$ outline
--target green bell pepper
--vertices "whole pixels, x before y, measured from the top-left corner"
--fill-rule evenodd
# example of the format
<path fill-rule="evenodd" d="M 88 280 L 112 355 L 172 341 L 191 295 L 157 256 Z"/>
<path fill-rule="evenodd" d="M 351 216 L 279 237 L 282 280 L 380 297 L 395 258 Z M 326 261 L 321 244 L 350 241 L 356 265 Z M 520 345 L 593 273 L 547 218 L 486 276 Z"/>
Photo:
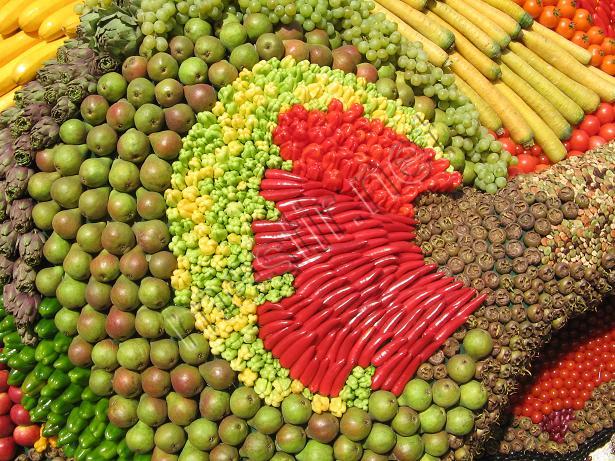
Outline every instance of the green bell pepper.
<path fill-rule="evenodd" d="M 115 458 L 117 454 L 117 446 L 115 442 L 110 440 L 106 440 L 101 443 L 98 446 L 94 451 L 95 457 L 93 461 L 96 461 L 101 459 L 106 460 L 110 460 Z"/>
<path fill-rule="evenodd" d="M 119 440 L 123 438 L 126 432 L 125 430 L 114 425 L 113 423 L 109 422 L 106 427 L 105 432 L 105 439 L 109 441 L 115 441 Z"/>
<path fill-rule="evenodd" d="M 10 315 L 5 317 L 0 321 L 0 332 L 6 332 L 15 331 L 16 329 L 14 316 Z"/>
<path fill-rule="evenodd" d="M 67 373 L 71 383 L 80 385 L 80 386 L 84 387 L 88 385 L 90 374 L 90 369 L 76 367 Z"/>
<path fill-rule="evenodd" d="M 96 404 L 95 409 L 95 419 L 101 421 L 107 421 L 107 412 L 109 400 L 107 398 L 103 398 L 105 399 L 102 399 Z"/>
<path fill-rule="evenodd" d="M 62 450 L 66 458 L 70 458 L 74 456 L 75 452 L 75 447 L 72 443 L 72 442 L 67 443 L 69 444 L 63 445 L 60 444 L 62 446 Z M 59 439 L 58 442 L 59 443 Z"/>
<path fill-rule="evenodd" d="M 54 371 L 53 367 L 49 366 L 48 364 L 38 363 L 34 368 L 31 373 L 32 373 L 38 378 L 43 381 L 48 379 L 53 373 Z"/>
<path fill-rule="evenodd" d="M 22 384 L 22 390 L 24 394 L 30 396 L 34 396 L 38 395 L 45 384 L 45 382 L 36 375 L 33 370 L 27 375 Z"/>
<path fill-rule="evenodd" d="M 21 402 L 22 406 L 27 410 L 30 411 L 36 407 L 38 400 L 37 398 L 32 396 L 24 395 Z"/>
<path fill-rule="evenodd" d="M 36 363 L 35 354 L 35 348 L 28 346 L 24 346 L 17 355 L 11 357 L 7 363 L 11 369 L 15 369 L 21 371 L 29 371 L 34 368 Z"/>
<path fill-rule="evenodd" d="M 41 319 L 34 328 L 34 332 L 42 339 L 49 339 L 53 338 L 56 333 L 58 332 L 57 328 L 53 319 Z"/>
<path fill-rule="evenodd" d="M 128 447 L 125 438 L 123 438 L 117 445 L 117 453 L 118 457 L 123 458 L 121 457 L 127 458 L 132 457 L 132 452 Z"/>
<path fill-rule="evenodd" d="M 56 298 L 44 298 L 41 302 L 38 308 L 38 313 L 44 318 L 48 318 L 52 319 L 55 315 L 62 307 Z"/>
<path fill-rule="evenodd" d="M 62 390 L 66 388 L 70 385 L 70 380 L 68 375 L 64 372 L 59 370 L 55 370 L 49 378 L 48 380 L 48 384 L 51 389 L 58 391 Z"/>
<path fill-rule="evenodd" d="M 67 414 L 74 405 L 72 405 L 80 400 L 80 396 L 83 389 L 82 387 L 75 384 L 70 384 L 56 400 L 52 403 L 51 408 L 54 412 L 62 414 Z"/>
<path fill-rule="evenodd" d="M 54 348 L 54 342 L 49 339 L 43 339 L 37 346 L 35 350 L 35 358 L 36 362 L 42 363 L 46 365 L 51 364 L 55 361 L 58 355 Z"/>
<path fill-rule="evenodd" d="M 71 411 L 67 419 L 66 428 L 70 432 L 75 434 L 75 440 L 78 435 L 88 424 L 88 420 L 82 417 L 80 413 L 80 408 L 75 406 Z"/>
<path fill-rule="evenodd" d="M 46 425 L 48 424 L 55 425 L 59 425 L 63 426 L 65 425 L 67 420 L 67 416 L 64 414 L 59 413 L 55 412 L 52 410 L 49 414 L 46 421 Z"/>
<path fill-rule="evenodd" d="M 75 450 L 74 457 L 75 461 L 85 461 L 86 457 L 90 450 L 91 449 L 80 446 Z"/>
<path fill-rule="evenodd" d="M 60 446 L 65 446 L 78 440 L 78 433 L 72 432 L 65 426 L 57 435 L 57 444 Z"/>
<path fill-rule="evenodd" d="M 39 422 L 45 421 L 45 420 L 51 409 L 51 405 L 53 401 L 52 397 L 47 399 L 41 399 L 36 406 L 30 413 L 31 420 Z"/>
<path fill-rule="evenodd" d="M 81 400 L 84 401 L 90 402 L 92 403 L 97 402 L 100 400 L 100 396 L 96 395 L 92 390 L 91 388 L 87 387 L 86 387 L 82 393 L 81 396 Z"/>
<path fill-rule="evenodd" d="M 74 368 L 74 366 L 66 354 L 60 354 L 58 358 L 53 362 L 53 367 L 66 373 L 67 372 Z"/>
<path fill-rule="evenodd" d="M 79 407 L 79 412 L 82 417 L 86 420 L 90 420 L 94 417 L 95 413 L 95 406 L 92 402 L 85 400 L 83 401 L 82 401 Z"/>
<path fill-rule="evenodd" d="M 72 338 L 63 334 L 62 332 L 58 332 L 53 339 L 55 351 L 58 353 L 65 353 L 67 352 L 71 342 L 72 342 Z"/>
<path fill-rule="evenodd" d="M 7 380 L 7 384 L 11 386 L 21 386 L 27 375 L 27 371 L 21 371 L 16 369 L 12 369 L 9 373 L 9 376 Z"/>
<path fill-rule="evenodd" d="M 14 331 L 10 333 L 3 337 L 2 341 L 4 345 L 5 348 L 20 348 L 24 345 L 21 342 L 21 338 L 18 332 Z"/>
<path fill-rule="evenodd" d="M 42 435 L 45 437 L 51 437 L 57 435 L 62 428 L 62 424 L 53 424 L 49 422 L 46 422 L 42 431 Z"/>

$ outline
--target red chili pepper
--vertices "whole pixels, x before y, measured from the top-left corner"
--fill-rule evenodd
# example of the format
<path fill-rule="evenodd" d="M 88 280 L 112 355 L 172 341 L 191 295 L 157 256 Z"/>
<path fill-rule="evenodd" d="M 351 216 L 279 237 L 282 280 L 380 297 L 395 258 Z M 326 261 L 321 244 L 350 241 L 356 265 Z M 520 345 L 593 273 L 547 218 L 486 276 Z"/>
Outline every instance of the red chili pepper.
<path fill-rule="evenodd" d="M 271 255 L 278 253 L 287 253 L 291 251 L 296 251 L 296 242 L 289 240 L 287 241 L 278 241 L 267 243 L 258 244 L 254 246 L 253 251 L 254 256 L 258 258 L 259 257 Z"/>
<path fill-rule="evenodd" d="M 302 261 L 296 263 L 296 267 L 297 271 L 299 271 L 304 268 L 309 268 L 316 264 L 323 263 L 327 262 L 332 256 L 327 252 L 322 253 L 310 256 Z"/>
<path fill-rule="evenodd" d="M 437 271 L 429 274 L 425 275 L 418 281 L 417 280 L 417 285 L 419 282 L 421 287 L 432 289 L 431 290 L 432 292 L 437 291 L 431 288 L 431 286 L 433 283 L 438 281 L 444 277 L 444 273 L 442 272 Z"/>
<path fill-rule="evenodd" d="M 299 321 L 303 323 L 301 328 L 308 331 L 316 330 L 320 324 L 320 326 L 324 325 L 328 320 L 340 320 L 336 318 L 331 319 L 332 310 L 329 306 L 329 308 L 323 308 L 313 315 L 304 318 Z"/>
<path fill-rule="evenodd" d="M 271 351 L 274 357 L 280 357 L 282 353 L 292 346 L 296 342 L 308 335 L 308 332 L 299 330 L 292 334 L 288 334 L 275 345 L 272 347 Z"/>
<path fill-rule="evenodd" d="M 399 254 L 405 252 L 416 251 L 420 251 L 420 248 L 413 244 L 409 242 L 401 241 L 396 241 L 384 245 L 377 248 L 374 248 L 364 253 L 364 255 L 373 258 L 379 258 L 391 254 Z"/>
<path fill-rule="evenodd" d="M 392 393 L 397 396 L 401 395 L 407 383 L 415 373 L 419 366 L 423 361 L 419 356 L 417 356 L 412 358 L 411 362 L 409 364 L 401 374 L 394 385 L 391 389 Z M 430 356 L 434 353 L 432 352 L 429 356 Z"/>
<path fill-rule="evenodd" d="M 331 395 L 333 397 L 337 397 L 341 391 L 350 373 L 354 366 L 351 362 L 347 362 L 337 374 L 331 385 L 328 389 L 328 395 Z"/>
<path fill-rule="evenodd" d="M 363 349 L 359 357 L 358 361 L 358 365 L 362 367 L 362 368 L 366 368 L 370 363 L 374 354 L 384 343 L 391 338 L 383 335 L 381 336 L 376 336 L 375 338 L 371 338 L 370 342 L 365 349 Z"/>
<path fill-rule="evenodd" d="M 392 360 L 390 360 L 377 368 L 372 378 L 371 386 L 372 390 L 379 390 L 382 386 L 388 375 L 391 373 L 398 363 Z"/>
<path fill-rule="evenodd" d="M 299 379 L 309 366 L 313 362 L 318 363 L 315 356 L 316 352 L 316 345 L 311 345 L 306 349 L 304 350 L 299 358 L 293 362 L 290 368 L 290 374 L 293 379 Z"/>
<path fill-rule="evenodd" d="M 294 174 L 288 171 L 283 170 L 279 169 L 265 169 L 265 178 L 270 179 L 274 179 L 289 180 L 299 182 L 305 182 L 306 179 L 300 176 Z"/>
<path fill-rule="evenodd" d="M 397 380 L 408 366 L 412 360 L 412 356 L 409 352 L 404 350 L 399 352 L 391 359 L 396 365 L 390 372 L 384 381 L 381 388 L 385 390 L 390 390 L 393 386 Z"/>
<path fill-rule="evenodd" d="M 274 269 L 256 272 L 254 274 L 254 281 L 261 282 L 282 274 L 286 272 L 291 272 L 296 269 L 295 265 L 290 263 L 288 264 Z"/>
<path fill-rule="evenodd" d="M 281 319 L 276 320 L 278 321 L 271 321 L 267 323 L 259 324 L 259 336 L 263 337 L 267 337 L 275 333 L 280 330 L 288 327 L 294 329 L 296 328 L 296 321 L 288 319 L 287 320 Z"/>
<path fill-rule="evenodd" d="M 326 353 L 332 346 L 334 342 L 336 337 L 336 333 L 330 333 L 326 335 L 325 334 L 324 338 L 319 339 L 317 346 L 316 355 L 319 359 L 320 358 L 327 354 Z"/>
<path fill-rule="evenodd" d="M 361 333 L 361 330 L 357 329 L 353 329 L 352 331 L 346 333 L 339 344 L 337 350 L 332 348 L 327 352 L 327 356 L 333 361 L 343 359 L 347 357 L 354 343 Z"/>
<path fill-rule="evenodd" d="M 365 329 L 353 346 L 349 354 L 348 358 L 348 362 L 354 366 L 359 363 L 359 358 L 363 352 L 368 346 L 370 341 L 373 337 L 374 333 L 377 331 L 378 327 L 377 325 L 373 325 Z"/>
<path fill-rule="evenodd" d="M 329 336 L 333 336 L 333 332 L 338 330 L 342 325 L 342 321 L 338 318 L 330 318 L 319 325 L 315 329 L 319 342 L 323 338 L 325 338 Z"/>
<path fill-rule="evenodd" d="M 360 291 L 373 284 L 380 278 L 381 278 L 383 274 L 383 270 L 379 268 L 375 268 L 368 273 L 362 276 L 358 279 L 352 282 L 352 287 L 359 291 Z"/>
<path fill-rule="evenodd" d="M 309 206 L 313 205 L 318 204 L 318 199 L 313 197 L 298 197 L 294 198 L 285 200 L 276 203 L 276 207 L 283 213 L 290 211 L 295 210 L 304 206 Z"/>
<path fill-rule="evenodd" d="M 435 336 L 435 340 L 443 342 L 458 328 L 464 323 L 469 315 L 470 315 L 483 304 L 486 297 L 486 293 L 477 297 L 465 305 L 457 314 L 453 320 L 446 324 L 446 327 L 441 329 Z"/>
<path fill-rule="evenodd" d="M 329 251 L 332 255 L 336 255 L 355 252 L 359 250 L 365 246 L 366 242 L 357 241 L 357 240 L 346 242 L 341 242 L 332 244 Z"/>
<path fill-rule="evenodd" d="M 436 294 L 424 302 L 424 307 L 422 310 L 422 315 L 417 322 L 410 330 L 407 337 L 409 343 L 412 344 L 425 332 L 430 324 L 432 324 L 439 314 L 444 310 L 445 306 L 442 295 Z"/>
<path fill-rule="evenodd" d="M 329 357 L 325 357 L 320 363 L 317 371 L 309 387 L 311 392 L 316 393 L 319 389 L 320 383 L 330 370 L 330 366 L 331 360 Z M 301 381 L 306 383 L 309 381 Z"/>
<path fill-rule="evenodd" d="M 297 237 L 299 235 L 293 231 L 283 231 L 281 232 L 267 232 L 259 233 L 255 235 L 255 244 L 275 242 L 282 240 L 282 241 L 292 239 Z"/>
<path fill-rule="evenodd" d="M 294 341 L 287 349 L 283 350 L 279 358 L 280 363 L 284 368 L 289 368 L 300 358 L 302 353 L 313 344 L 316 338 L 316 332 L 311 331 L 304 336 Z"/>
<path fill-rule="evenodd" d="M 311 299 L 307 298 L 302 298 L 296 295 L 294 296 L 288 297 L 282 300 L 281 304 L 283 308 L 292 312 L 296 313 L 310 304 Z"/>
<path fill-rule="evenodd" d="M 411 269 L 407 272 L 408 268 L 413 267 L 410 263 L 405 263 L 401 265 L 396 273 L 401 277 L 398 281 L 389 287 L 384 295 L 397 292 L 403 288 L 410 286 L 414 282 L 418 283 L 425 274 L 434 270 L 435 268 L 435 264 L 425 265 L 422 261 L 418 261 L 422 264 L 418 267 L 415 266 L 417 262 L 413 262 L 415 269 Z"/>
<path fill-rule="evenodd" d="M 269 190 L 261 190 L 260 193 L 265 199 L 275 202 L 299 197 L 303 194 L 303 190 L 299 188 L 293 189 Z"/>
<path fill-rule="evenodd" d="M 260 315 L 265 313 L 279 310 L 283 308 L 282 304 L 276 303 L 266 302 L 257 307 L 257 315 L 261 316 Z"/>
<path fill-rule="evenodd" d="M 415 235 L 413 232 L 408 232 L 399 231 L 395 232 L 389 232 L 388 235 L 389 240 L 393 242 L 394 241 L 409 241 L 413 239 L 414 239 Z"/>
<path fill-rule="evenodd" d="M 253 221 L 251 226 L 253 233 L 270 232 L 290 231 L 297 227 L 295 224 L 280 220 L 281 221 L 257 220 L 258 221 Z"/>
<path fill-rule="evenodd" d="M 345 367 L 346 361 L 345 359 L 340 359 L 334 363 L 325 375 L 319 384 L 319 389 L 321 394 L 326 395 L 330 395 L 333 384 L 333 382 L 338 375 L 338 374 L 342 373 Z"/>
<path fill-rule="evenodd" d="M 303 284 L 318 274 L 329 270 L 333 268 L 331 262 L 324 263 L 314 264 L 310 266 L 301 272 L 294 280 L 294 284 L 295 288 L 302 287 Z"/>
<path fill-rule="evenodd" d="M 265 255 L 254 259 L 252 265 L 254 270 L 258 272 L 262 272 L 268 270 L 275 270 L 282 269 L 282 272 L 286 271 L 290 264 L 297 261 L 298 257 L 291 253 L 281 254 L 277 253 L 270 255 Z"/>
<path fill-rule="evenodd" d="M 323 272 L 310 280 L 306 281 L 297 291 L 296 294 L 303 298 L 310 298 L 312 294 L 316 289 L 327 281 L 335 276 L 334 270 L 328 270 Z"/>
<path fill-rule="evenodd" d="M 476 292 L 475 290 L 469 290 L 458 298 L 450 305 L 450 309 L 454 310 L 458 310 L 462 306 L 469 302 L 469 300 L 473 297 Z"/>
<path fill-rule="evenodd" d="M 294 180 L 284 179 L 262 179 L 260 184 L 261 190 L 277 190 L 296 189 L 300 189 L 304 187 L 303 182 Z"/>
<path fill-rule="evenodd" d="M 400 255 L 399 256 L 399 260 L 400 264 L 402 264 L 406 262 L 418 260 L 422 260 L 423 256 L 421 252 L 415 252 L 407 253 L 407 252 Z"/>
<path fill-rule="evenodd" d="M 290 334 L 295 329 L 290 327 L 286 327 L 279 330 L 274 333 L 267 336 L 263 336 L 259 328 L 259 336 L 262 340 L 264 345 L 267 350 L 270 350 L 284 338 Z"/>
<path fill-rule="evenodd" d="M 303 323 L 309 318 L 314 315 L 322 309 L 322 304 L 321 300 L 316 297 L 311 296 L 308 298 L 312 301 L 296 313 L 296 319 L 299 323 Z"/>
<path fill-rule="evenodd" d="M 290 320 L 294 317 L 292 313 L 287 311 L 281 310 L 273 310 L 265 313 L 258 314 L 258 319 L 259 325 L 263 325 L 282 320 Z"/>
<path fill-rule="evenodd" d="M 348 313 L 350 309 L 354 306 L 356 306 L 361 296 L 350 287 L 343 287 L 338 290 L 340 293 L 335 293 L 335 299 L 327 300 L 328 304 L 332 304 L 334 314 L 337 316 L 343 315 L 344 313 Z M 339 299 L 340 297 L 346 295 L 346 296 Z"/>
<path fill-rule="evenodd" d="M 290 211 L 284 213 L 284 218 L 289 221 L 294 221 L 301 218 L 313 215 L 318 215 L 320 212 L 320 207 L 317 205 L 311 205 L 313 206 L 308 206 Z"/>
<path fill-rule="evenodd" d="M 383 268 L 389 266 L 398 266 L 398 264 L 399 260 L 397 256 L 393 255 L 389 255 L 376 259 L 373 263 L 374 267 L 379 267 Z"/>
<path fill-rule="evenodd" d="M 344 212 L 354 210 L 361 210 L 361 203 L 357 201 L 346 201 L 344 202 L 337 202 L 323 209 L 323 213 L 333 216 L 335 216 L 337 222 L 338 215 Z"/>
<path fill-rule="evenodd" d="M 362 209 L 351 209 L 353 210 L 344 211 L 336 214 L 335 217 L 336 222 L 340 225 L 346 223 L 353 223 L 361 220 L 365 220 L 373 216 L 373 213 L 366 211 Z"/>

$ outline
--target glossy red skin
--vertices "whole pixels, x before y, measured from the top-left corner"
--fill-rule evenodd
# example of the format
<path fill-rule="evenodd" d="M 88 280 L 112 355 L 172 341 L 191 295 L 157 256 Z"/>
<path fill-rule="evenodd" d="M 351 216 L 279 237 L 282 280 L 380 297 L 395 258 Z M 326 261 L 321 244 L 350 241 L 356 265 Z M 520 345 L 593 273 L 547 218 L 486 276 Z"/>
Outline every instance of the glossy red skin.
<path fill-rule="evenodd" d="M 8 389 L 8 394 L 10 398 L 13 403 L 20 403 L 22 399 L 23 395 L 23 393 L 20 387 L 10 386 Z"/>
<path fill-rule="evenodd" d="M 2 415 L 4 416 L 0 416 L 0 437 L 7 437 L 11 435 L 15 426 L 11 420 L 9 415 Z"/>
<path fill-rule="evenodd" d="M 601 127 L 601 123 L 597 116 L 593 115 L 587 115 L 579 126 L 579 129 L 583 130 L 590 136 L 597 135 Z"/>
<path fill-rule="evenodd" d="M 602 125 L 599 131 L 599 136 L 605 139 L 607 142 L 613 139 L 615 139 L 615 123 L 608 123 L 603 125 Z"/>
<path fill-rule="evenodd" d="M 5 437 L 0 439 L 0 461 L 12 461 L 15 457 L 17 448 L 15 443 L 12 437 Z"/>
<path fill-rule="evenodd" d="M 0 415 L 4 415 L 9 414 L 11 408 L 13 404 L 8 395 L 6 392 L 2 392 L 4 393 L 0 393 Z"/>
<path fill-rule="evenodd" d="M 9 371 L 7 370 L 0 370 L 0 392 L 6 392 L 8 389 L 7 378 L 8 380 Z"/>
<path fill-rule="evenodd" d="M 15 428 L 13 434 L 13 438 L 16 444 L 25 447 L 32 447 L 36 441 L 40 438 L 40 427 L 37 425 L 20 425 Z"/>
<path fill-rule="evenodd" d="M 572 150 L 587 151 L 589 144 L 589 135 L 584 131 L 579 129 L 575 129 L 572 133 L 571 137 L 568 142 L 569 142 L 569 149 Z"/>
<path fill-rule="evenodd" d="M 17 425 L 28 425 L 32 424 L 29 413 L 21 404 L 15 404 L 10 410 L 10 416 L 12 421 Z"/>

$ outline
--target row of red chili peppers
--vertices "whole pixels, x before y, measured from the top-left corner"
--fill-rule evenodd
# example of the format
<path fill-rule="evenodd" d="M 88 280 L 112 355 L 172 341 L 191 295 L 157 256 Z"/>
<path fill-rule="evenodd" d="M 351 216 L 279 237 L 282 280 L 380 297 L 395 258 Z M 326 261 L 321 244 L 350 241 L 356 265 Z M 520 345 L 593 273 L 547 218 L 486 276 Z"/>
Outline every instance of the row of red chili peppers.
<path fill-rule="evenodd" d="M 357 195 L 374 203 L 383 210 L 409 216 L 413 214 L 412 202 L 419 194 L 428 190 L 434 192 L 451 192 L 461 184 L 461 175 L 457 172 L 450 173 L 446 171 L 449 166 L 448 159 L 435 159 L 435 150 L 421 148 L 408 140 L 405 135 L 397 133 L 377 119 L 370 120 L 363 116 L 363 105 L 353 104 L 344 112 L 342 102 L 333 98 L 326 112 L 317 110 L 308 111 L 302 105 L 295 105 L 288 111 L 279 115 L 278 124 L 273 133 L 273 140 L 280 146 L 281 156 L 287 160 L 293 160 L 293 172 L 312 180 L 320 180 L 327 189 Z"/>
<path fill-rule="evenodd" d="M 482 298 L 473 298 L 475 291 L 436 271 L 436 265 L 425 265 L 419 247 L 410 241 L 414 236 L 414 219 L 389 213 L 375 213 L 369 210 L 370 203 L 330 191 L 327 196 L 318 181 L 310 181 L 297 175 L 277 170 L 268 170 L 261 185 L 264 198 L 288 197 L 287 191 L 301 189 L 303 196 L 282 199 L 276 203 L 282 218 L 278 221 L 255 221 L 252 226 L 256 241 L 254 266 L 258 281 L 289 271 L 295 275 L 295 294 L 278 303 L 265 303 L 258 308 L 259 335 L 266 346 L 295 379 L 299 379 L 314 392 L 337 396 L 353 367 L 374 364 L 377 368 L 372 385 L 374 389 L 388 389 L 399 395 L 424 358 L 426 351 L 434 351 L 482 302 Z M 320 190 L 316 197 L 304 197 L 311 191 Z"/>

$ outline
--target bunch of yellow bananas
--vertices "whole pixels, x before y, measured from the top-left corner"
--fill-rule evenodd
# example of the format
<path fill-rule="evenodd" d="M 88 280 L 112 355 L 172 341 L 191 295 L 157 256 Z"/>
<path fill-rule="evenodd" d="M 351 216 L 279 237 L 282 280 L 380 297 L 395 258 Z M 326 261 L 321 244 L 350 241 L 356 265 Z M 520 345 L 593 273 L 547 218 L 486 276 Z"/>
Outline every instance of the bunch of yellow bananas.
<path fill-rule="evenodd" d="M 21 86 L 35 77 L 36 73 L 44 62 L 54 57 L 59 46 L 64 42 L 66 38 L 75 36 L 77 27 L 79 23 L 79 16 L 75 13 L 74 8 L 82 0 L 35 0 L 27 3 L 22 0 L 7 0 L 0 8 L 0 112 L 12 104 L 14 94 Z"/>

